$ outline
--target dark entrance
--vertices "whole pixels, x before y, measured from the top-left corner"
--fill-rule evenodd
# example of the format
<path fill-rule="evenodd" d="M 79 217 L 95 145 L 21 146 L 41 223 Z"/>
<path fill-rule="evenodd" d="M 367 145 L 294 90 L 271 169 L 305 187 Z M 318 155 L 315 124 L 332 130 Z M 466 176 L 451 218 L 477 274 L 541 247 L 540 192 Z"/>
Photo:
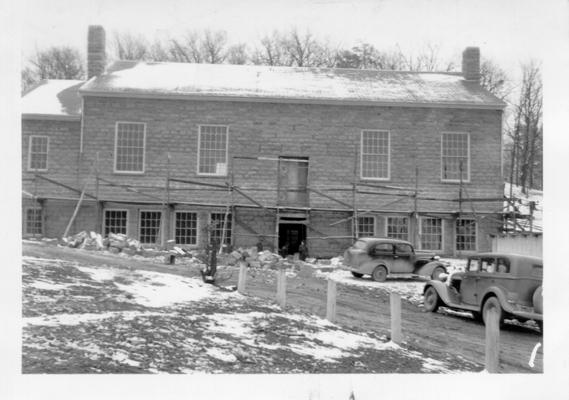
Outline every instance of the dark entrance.
<path fill-rule="evenodd" d="M 300 246 L 301 241 L 306 240 L 306 225 L 302 224 L 294 223 L 280 223 L 279 226 L 279 249 L 283 249 L 283 246 L 288 245 L 288 254 L 292 255 L 298 252 L 299 244 Z"/>

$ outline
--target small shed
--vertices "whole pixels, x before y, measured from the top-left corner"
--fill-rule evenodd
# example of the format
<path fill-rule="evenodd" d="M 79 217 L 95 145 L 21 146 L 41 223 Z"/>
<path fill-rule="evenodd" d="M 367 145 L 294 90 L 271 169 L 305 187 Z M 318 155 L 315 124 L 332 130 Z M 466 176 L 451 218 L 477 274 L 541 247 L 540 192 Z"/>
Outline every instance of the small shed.
<path fill-rule="evenodd" d="M 543 235 L 541 232 L 537 233 L 526 233 L 516 232 L 514 233 L 508 233 L 495 235 L 491 235 L 492 241 L 492 251 L 495 252 L 512 253 L 543 258 Z"/>

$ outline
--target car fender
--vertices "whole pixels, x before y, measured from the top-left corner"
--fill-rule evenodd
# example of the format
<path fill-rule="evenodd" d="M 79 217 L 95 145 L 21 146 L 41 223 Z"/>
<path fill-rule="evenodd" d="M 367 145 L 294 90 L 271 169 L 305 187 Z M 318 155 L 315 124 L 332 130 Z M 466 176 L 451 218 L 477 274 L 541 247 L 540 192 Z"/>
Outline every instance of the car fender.
<path fill-rule="evenodd" d="M 497 297 L 504 311 L 508 313 L 512 313 L 515 311 L 511 305 L 507 301 L 506 297 L 503 292 L 499 287 L 495 286 L 491 286 L 486 289 L 482 297 L 482 301 L 480 303 L 480 310 L 482 310 L 484 303 L 488 297 L 493 296 Z"/>
<path fill-rule="evenodd" d="M 384 266 L 387 270 L 389 274 L 390 271 L 389 264 L 383 259 L 375 259 L 367 261 L 360 266 L 354 270 L 357 272 L 365 274 L 372 274 L 376 267 L 380 266 Z"/>
<path fill-rule="evenodd" d="M 414 273 L 420 275 L 430 277 L 432 273 L 436 267 L 442 267 L 444 270 L 446 274 L 447 272 L 446 265 L 439 261 L 432 261 L 416 269 Z"/>
<path fill-rule="evenodd" d="M 449 290 L 449 287 L 443 282 L 433 280 L 429 280 L 426 284 L 423 291 L 423 295 L 425 293 L 428 287 L 433 287 L 437 292 L 442 302 L 446 305 L 451 305 L 452 303 L 448 290 Z"/>

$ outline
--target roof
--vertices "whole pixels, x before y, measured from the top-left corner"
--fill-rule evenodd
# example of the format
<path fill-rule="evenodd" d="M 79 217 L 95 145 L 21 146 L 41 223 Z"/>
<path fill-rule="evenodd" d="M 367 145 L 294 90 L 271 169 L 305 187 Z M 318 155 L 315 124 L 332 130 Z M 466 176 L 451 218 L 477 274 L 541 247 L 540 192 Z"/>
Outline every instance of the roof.
<path fill-rule="evenodd" d="M 22 117 L 30 119 L 47 119 L 78 120 L 81 118 L 81 98 L 78 93 L 79 87 L 86 81 L 78 80 L 43 80 L 25 94 L 22 99 L 21 106 Z"/>
<path fill-rule="evenodd" d="M 360 241 L 367 242 L 374 242 L 378 241 L 384 243 L 402 244 L 406 244 L 413 245 L 409 242 L 404 240 L 392 238 L 372 237 L 362 237 L 357 239 Z"/>
<path fill-rule="evenodd" d="M 458 73 L 434 73 L 345 69 L 287 67 L 244 65 L 141 62 L 137 61 L 119 61 L 112 65 L 106 73 L 90 80 L 80 90 L 81 94 L 86 95 L 157 98 L 177 98 L 210 100 L 306 103 L 377 105 L 501 109 L 505 108 L 505 103 L 484 89 L 476 82 L 466 80 Z"/>
<path fill-rule="evenodd" d="M 537 257 L 528 255 L 512 253 L 484 252 L 486 253 L 479 253 L 471 255 L 468 257 L 491 257 L 495 258 L 500 257 L 513 259 L 528 260 L 532 262 L 536 262 L 537 263 L 542 262 L 542 258 Z"/>

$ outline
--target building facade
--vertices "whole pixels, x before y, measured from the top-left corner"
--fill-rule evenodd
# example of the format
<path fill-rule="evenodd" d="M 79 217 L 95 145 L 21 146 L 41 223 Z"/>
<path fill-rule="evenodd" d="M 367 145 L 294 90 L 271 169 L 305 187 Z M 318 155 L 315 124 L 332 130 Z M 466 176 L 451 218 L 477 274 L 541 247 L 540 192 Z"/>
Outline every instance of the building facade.
<path fill-rule="evenodd" d="M 490 235 L 499 232 L 503 190 L 501 159 L 501 131 L 503 103 L 479 86 L 479 49 L 468 47 L 463 56 L 463 74 L 221 65 L 118 62 L 105 69 L 105 55 L 91 55 L 88 82 L 46 81 L 24 96 L 23 131 L 23 235 L 58 236 L 83 230 L 123 233 L 150 245 L 172 242 L 182 246 L 203 247 L 211 238 L 236 247 L 255 245 L 259 240 L 274 249 L 287 245 L 292 253 L 304 239 L 312 255 L 322 257 L 337 256 L 359 236 L 392 236 L 412 241 L 417 247 L 443 254 L 458 254 L 491 249 Z M 105 38 L 101 27 L 91 27 L 89 50 L 105 48 L 95 44 Z"/>

